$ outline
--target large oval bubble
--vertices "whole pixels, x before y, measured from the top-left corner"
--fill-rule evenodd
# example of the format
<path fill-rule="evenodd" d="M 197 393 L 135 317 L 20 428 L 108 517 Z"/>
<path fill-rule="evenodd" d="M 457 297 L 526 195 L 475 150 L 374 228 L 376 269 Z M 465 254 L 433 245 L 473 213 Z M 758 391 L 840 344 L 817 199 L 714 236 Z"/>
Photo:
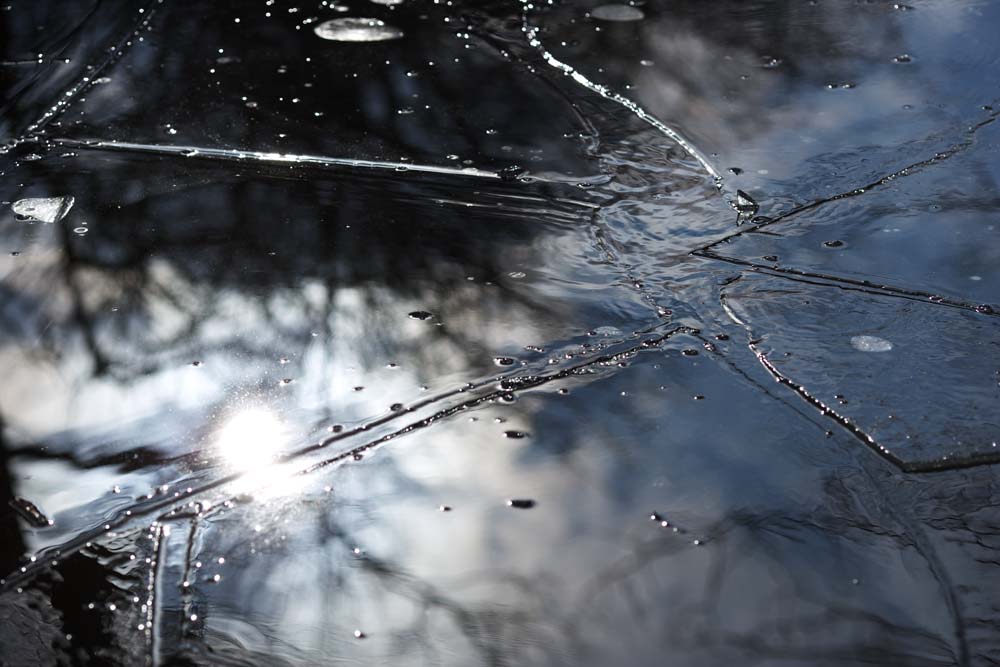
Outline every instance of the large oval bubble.
<path fill-rule="evenodd" d="M 610 4 L 597 7 L 591 11 L 591 16 L 597 19 L 605 21 L 617 21 L 621 22 L 642 20 L 645 16 L 641 10 L 633 6 L 617 4 Z"/>
<path fill-rule="evenodd" d="M 317 25 L 314 29 L 315 34 L 321 38 L 333 41 L 350 42 L 373 42 L 393 40 L 403 37 L 404 33 L 400 30 L 378 19 L 370 18 L 346 17 L 326 21 Z"/>

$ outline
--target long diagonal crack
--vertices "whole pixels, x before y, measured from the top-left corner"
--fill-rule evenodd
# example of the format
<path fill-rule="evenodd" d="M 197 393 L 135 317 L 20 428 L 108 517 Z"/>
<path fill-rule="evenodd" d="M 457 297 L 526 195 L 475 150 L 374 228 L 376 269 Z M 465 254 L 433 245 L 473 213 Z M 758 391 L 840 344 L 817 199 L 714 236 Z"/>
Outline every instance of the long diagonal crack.
<path fill-rule="evenodd" d="M 804 212 L 829 203 L 859 196 L 930 167 L 946 161 L 971 147 L 975 141 L 975 136 L 978 131 L 994 122 L 1000 115 L 1000 111 L 993 110 L 987 118 L 970 127 L 964 140 L 933 156 L 913 163 L 869 183 L 835 195 L 797 206 L 772 218 L 768 218 L 756 225 L 735 232 L 691 252 L 695 256 L 720 261 L 775 273 L 815 278 L 858 286 L 886 296 L 899 296 L 924 300 L 937 304 L 965 309 L 988 315 L 998 315 L 997 309 L 988 304 L 978 304 L 968 300 L 954 299 L 919 290 L 882 284 L 878 285 L 869 281 L 790 268 L 769 266 L 719 253 L 718 247 L 745 235 L 755 233 L 768 233 L 767 228 Z"/>
<path fill-rule="evenodd" d="M 345 439 L 398 419 L 402 416 L 453 397 L 470 394 L 477 390 L 487 390 L 475 396 L 438 410 L 430 415 L 407 424 L 385 435 L 294 471 L 290 476 L 303 476 L 326 467 L 362 458 L 365 454 L 411 432 L 428 427 L 459 413 L 486 403 L 515 395 L 519 392 L 543 386 L 551 382 L 590 372 L 595 367 L 616 363 L 642 351 L 656 348 L 677 335 L 698 333 L 693 328 L 681 326 L 650 336 L 648 330 L 638 334 L 647 336 L 641 341 L 616 350 L 604 348 L 600 354 L 580 363 L 548 374 L 530 375 L 509 374 L 469 384 L 410 405 L 398 411 L 288 453 L 276 459 L 275 464 L 289 463 Z M 144 517 L 154 516 L 161 520 L 189 505 L 199 496 L 244 477 L 244 473 L 231 473 L 173 495 L 157 497 L 152 494 L 122 510 L 100 527 L 86 531 L 59 545 L 46 549 L 44 555 L 18 569 L 0 582 L 0 592 L 11 590 L 54 562 L 73 554 L 108 533 Z"/>
<path fill-rule="evenodd" d="M 770 360 L 765 352 L 761 351 L 757 345 L 750 325 L 742 320 L 738 316 L 726 302 L 726 294 L 721 292 L 719 298 L 723 309 L 733 322 L 744 328 L 749 336 L 748 347 L 768 374 L 778 382 L 795 392 L 798 396 L 811 405 L 823 416 L 831 420 L 878 455 L 905 473 L 926 473 L 972 467 L 1000 462 L 1000 453 L 984 453 L 972 454 L 959 459 L 947 459 L 924 461 L 909 461 L 903 459 L 879 442 L 859 425 L 810 392 L 808 388 L 781 372 Z"/>
<path fill-rule="evenodd" d="M 886 185 L 898 179 L 917 173 L 927 167 L 938 164 L 951 158 L 972 146 L 974 142 L 974 135 L 982 128 L 994 122 L 1000 112 L 991 111 L 988 117 L 968 129 L 966 139 L 928 158 L 910 164 L 896 171 L 881 177 L 867 184 L 834 195 L 796 206 L 789 210 L 767 219 L 755 226 L 743 231 L 753 232 L 804 212 L 829 203 L 863 195 L 872 190 Z M 744 232 L 739 232 L 723 240 L 738 236 Z"/>
<path fill-rule="evenodd" d="M 989 304 L 980 304 L 933 294 L 925 291 L 900 288 L 889 285 L 877 284 L 870 281 L 785 267 L 770 266 L 729 256 L 722 255 L 709 251 L 694 251 L 693 255 L 704 258 L 741 266 L 766 275 L 813 284 L 808 278 L 837 284 L 845 289 L 855 290 L 878 296 L 905 298 L 922 302 L 973 311 L 979 314 L 1000 317 L 1000 311 Z"/>

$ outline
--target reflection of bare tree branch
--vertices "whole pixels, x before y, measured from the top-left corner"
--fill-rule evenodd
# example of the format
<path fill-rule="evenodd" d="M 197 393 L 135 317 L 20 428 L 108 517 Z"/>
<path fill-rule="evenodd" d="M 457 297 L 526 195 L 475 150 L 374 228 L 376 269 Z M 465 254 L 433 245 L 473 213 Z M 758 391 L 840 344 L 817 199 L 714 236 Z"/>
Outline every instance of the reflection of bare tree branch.
<path fill-rule="evenodd" d="M 693 608 L 675 602 L 670 616 L 685 619 L 684 624 L 664 624 L 660 640 L 672 647 L 692 650 L 737 649 L 750 659 L 780 659 L 849 660 L 868 655 L 900 665 L 926 659 L 928 655 L 939 655 L 941 664 L 953 664 L 957 658 L 951 646 L 935 632 L 915 626 L 905 626 L 863 607 L 847 606 L 824 595 L 814 583 L 801 579 L 811 568 L 796 567 L 787 561 L 796 554 L 787 542 L 801 542 L 805 548 L 815 548 L 814 539 L 828 540 L 840 538 L 866 545 L 887 535 L 876 525 L 847 522 L 840 516 L 823 517 L 835 523 L 827 526 L 806 515 L 737 513 L 730 515 L 707 530 L 708 545 L 703 552 L 713 560 L 705 576 L 705 596 Z M 613 592 L 626 596 L 650 577 L 646 572 L 663 558 L 675 557 L 693 548 L 690 539 L 669 534 L 637 545 L 632 553 L 595 575 L 571 609 L 578 610 L 567 618 L 567 634 L 584 644 L 596 609 L 615 608 L 609 597 Z M 746 630 L 729 632 L 719 612 L 724 602 L 723 589 L 740 590 L 738 553 L 759 562 L 763 555 L 775 565 L 771 572 L 784 578 L 795 590 L 787 599 L 795 601 L 795 607 L 785 614 L 779 609 L 763 614 L 761 622 Z M 808 645 L 797 645 L 793 637 L 837 636 L 841 625 L 851 638 L 865 636 L 863 641 L 839 645 L 808 640 Z M 812 604 L 818 611 L 805 613 L 798 608 Z M 913 546 L 905 536 L 893 536 L 905 545 Z M 642 617 L 642 609 L 636 609 L 636 621 Z M 867 628 L 863 633 L 849 628 Z"/>

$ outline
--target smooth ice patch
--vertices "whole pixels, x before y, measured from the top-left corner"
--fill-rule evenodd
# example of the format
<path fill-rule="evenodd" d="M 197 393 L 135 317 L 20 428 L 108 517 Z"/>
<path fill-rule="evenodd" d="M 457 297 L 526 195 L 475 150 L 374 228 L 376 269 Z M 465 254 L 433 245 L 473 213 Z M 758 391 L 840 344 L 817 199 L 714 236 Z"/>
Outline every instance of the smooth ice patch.
<path fill-rule="evenodd" d="M 614 4 L 610 4 L 600 6 L 591 11 L 591 16 L 597 19 L 607 21 L 637 21 L 642 20 L 645 16 L 643 12 L 638 8 L 626 5 Z"/>
<path fill-rule="evenodd" d="M 863 352 L 887 352 L 892 350 L 893 346 L 891 342 L 885 339 L 874 336 L 864 335 L 851 337 L 851 345 L 857 350 Z"/>
<path fill-rule="evenodd" d="M 314 29 L 315 34 L 321 38 L 333 41 L 350 42 L 372 42 L 393 40 L 403 37 L 404 33 L 400 30 L 378 19 L 370 18 L 347 17 L 325 21 L 317 25 Z"/>
<path fill-rule="evenodd" d="M 76 200 L 71 196 L 64 197 L 40 198 L 27 198 L 16 201 L 12 206 L 14 213 L 19 216 L 42 222 L 53 223 L 59 221 L 67 214 Z"/>

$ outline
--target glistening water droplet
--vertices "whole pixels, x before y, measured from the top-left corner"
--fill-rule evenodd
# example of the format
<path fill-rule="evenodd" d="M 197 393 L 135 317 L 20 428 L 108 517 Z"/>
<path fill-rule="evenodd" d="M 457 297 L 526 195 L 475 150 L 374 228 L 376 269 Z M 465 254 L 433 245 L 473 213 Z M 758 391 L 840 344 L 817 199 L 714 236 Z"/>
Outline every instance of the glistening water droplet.
<path fill-rule="evenodd" d="M 504 181 L 514 181 L 526 173 L 525 169 L 517 165 L 512 165 L 503 168 L 497 171 L 497 175 Z"/>

